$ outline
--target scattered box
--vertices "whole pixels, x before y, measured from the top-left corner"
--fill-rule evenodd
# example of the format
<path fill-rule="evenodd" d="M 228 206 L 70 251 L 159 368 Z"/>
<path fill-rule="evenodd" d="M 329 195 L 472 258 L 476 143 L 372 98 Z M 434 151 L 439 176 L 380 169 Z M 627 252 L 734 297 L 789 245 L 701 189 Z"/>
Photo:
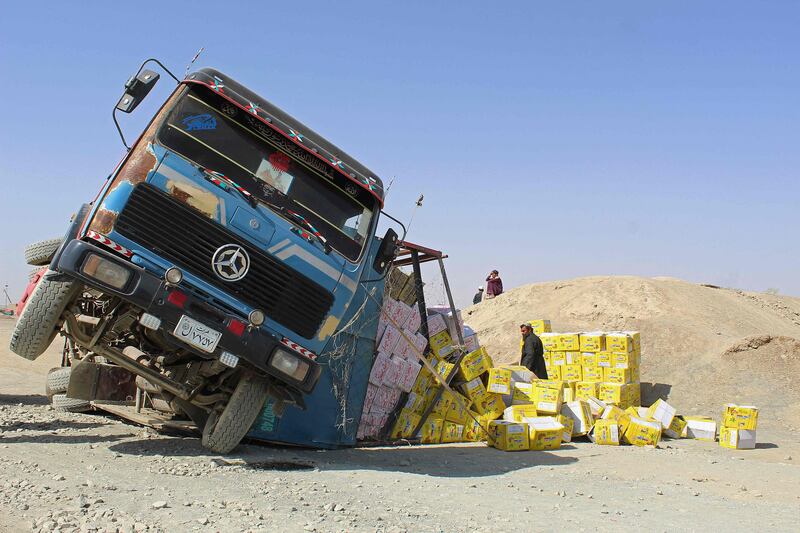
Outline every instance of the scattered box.
<path fill-rule="evenodd" d="M 676 414 L 676 409 L 669 405 L 663 400 L 660 399 L 653 403 L 648 410 L 648 417 L 662 424 L 662 429 L 667 429 L 671 426 L 672 421 Z"/>
<path fill-rule="evenodd" d="M 534 385 L 530 383 L 518 382 L 513 383 L 512 400 L 512 405 L 534 404 L 536 400 L 534 389 Z"/>
<path fill-rule="evenodd" d="M 715 421 L 709 417 L 697 416 L 686 416 L 686 437 L 699 440 L 714 442 L 716 439 L 716 432 L 717 426 Z"/>
<path fill-rule="evenodd" d="M 552 450 L 560 448 L 564 427 L 553 417 L 535 417 L 531 418 L 525 418 L 524 422 L 528 425 L 529 445 L 530 450 Z"/>
<path fill-rule="evenodd" d="M 535 405 L 531 404 L 525 405 L 513 405 L 505 409 L 503 413 L 503 420 L 509 421 L 520 422 L 525 418 L 536 417 L 538 414 Z"/>
<path fill-rule="evenodd" d="M 506 451 L 520 451 L 529 449 L 529 432 L 527 424 L 500 420 L 495 420 L 489 423 L 489 428 L 490 444 L 499 449 Z"/>
<path fill-rule="evenodd" d="M 574 421 L 572 418 L 562 414 L 560 414 L 555 417 L 559 424 L 563 426 L 561 441 L 564 442 L 571 442 L 572 434 L 574 425 Z M 563 405 L 562 410 L 563 412 Z"/>
<path fill-rule="evenodd" d="M 582 381 L 575 384 L 575 399 L 580 400 L 586 400 L 589 396 L 598 396 L 598 384 L 594 382 Z"/>
<path fill-rule="evenodd" d="M 511 386 L 511 373 L 510 369 L 499 367 L 489 369 L 489 374 L 487 387 L 487 391 L 492 393 L 509 395 L 512 391 Z"/>
<path fill-rule="evenodd" d="M 578 400 L 579 401 L 570 402 L 563 405 L 560 414 L 573 419 L 572 436 L 582 436 L 587 434 L 591 429 L 595 421 L 588 403 L 584 401 Z"/>
<path fill-rule="evenodd" d="M 629 417 L 628 425 L 624 433 L 624 437 L 627 442 L 633 445 L 640 446 L 656 446 L 660 440 L 661 432 L 661 426 L 659 422 L 655 421 L 650 421 L 637 417 Z"/>
<path fill-rule="evenodd" d="M 620 436 L 619 427 L 616 421 L 608 419 L 606 420 L 601 419 L 596 421 L 589 437 L 595 444 L 602 445 L 607 445 L 620 446 Z"/>
<path fill-rule="evenodd" d="M 476 378 L 491 368 L 486 352 L 484 348 L 478 348 L 478 349 L 465 355 L 461 360 L 459 367 L 460 372 L 464 380 L 468 381 Z"/>
<path fill-rule="evenodd" d="M 719 439 L 720 445 L 723 447 L 734 449 L 754 449 L 756 446 L 756 430 L 741 429 L 737 429 L 729 427 L 721 427 Z"/>
<path fill-rule="evenodd" d="M 681 438 L 686 426 L 686 422 L 683 416 L 676 415 L 673 420 L 669 427 L 664 431 L 664 435 L 670 438 L 677 439 Z"/>
<path fill-rule="evenodd" d="M 727 404 L 723 413 L 721 427 L 746 430 L 756 430 L 758 418 L 758 408 L 753 406 L 740 406 L 733 404 Z"/>

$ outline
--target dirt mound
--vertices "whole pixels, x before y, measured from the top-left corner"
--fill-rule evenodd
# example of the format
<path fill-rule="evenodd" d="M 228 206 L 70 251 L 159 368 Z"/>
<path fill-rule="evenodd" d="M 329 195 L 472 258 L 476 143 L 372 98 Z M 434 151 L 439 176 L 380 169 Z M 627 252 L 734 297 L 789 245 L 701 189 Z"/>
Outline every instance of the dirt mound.
<path fill-rule="evenodd" d="M 517 362 L 519 355 L 519 323 L 536 318 L 549 318 L 555 331 L 574 331 L 632 329 L 642 333 L 642 390 L 644 403 L 663 396 L 685 414 L 707 414 L 717 416 L 723 404 L 729 402 L 755 404 L 762 409 L 764 423 L 776 422 L 800 427 L 800 391 L 793 383 L 800 370 L 800 299 L 699 285 L 671 278 L 609 277 L 589 277 L 570 280 L 534 284 L 516 288 L 496 298 L 464 310 L 464 322 L 471 326 L 497 362 Z"/>

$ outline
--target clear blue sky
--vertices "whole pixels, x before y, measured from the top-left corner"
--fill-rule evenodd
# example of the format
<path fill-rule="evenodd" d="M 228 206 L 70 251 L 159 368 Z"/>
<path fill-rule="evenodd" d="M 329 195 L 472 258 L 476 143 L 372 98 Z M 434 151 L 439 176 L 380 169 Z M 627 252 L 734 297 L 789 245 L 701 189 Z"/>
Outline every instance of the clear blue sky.
<path fill-rule="evenodd" d="M 61 235 L 71 212 L 93 196 L 124 152 L 109 117 L 126 79 L 145 57 L 156 56 L 181 74 L 198 47 L 207 47 L 198 64 L 219 67 L 322 133 L 388 180 L 395 177 L 387 202 L 388 211 L 407 220 L 417 195 L 425 193 L 425 205 L 416 215 L 409 239 L 447 251 L 449 272 L 459 303 L 464 304 L 492 268 L 499 269 L 507 286 L 593 274 L 663 275 L 754 290 L 778 288 L 782 294 L 800 295 L 798 132 L 800 128 L 800 5 L 796 2 L 507 2 L 458 2 L 298 2 L 118 4 L 97 2 L 91 9 L 66 3 L 5 2 L 0 27 L 0 112 L 0 210 L 4 222 L 0 244 L 0 279 L 17 297 L 27 270 L 21 254 L 25 242 Z M 131 139 L 171 86 L 163 76 L 160 86 L 123 126 Z"/>

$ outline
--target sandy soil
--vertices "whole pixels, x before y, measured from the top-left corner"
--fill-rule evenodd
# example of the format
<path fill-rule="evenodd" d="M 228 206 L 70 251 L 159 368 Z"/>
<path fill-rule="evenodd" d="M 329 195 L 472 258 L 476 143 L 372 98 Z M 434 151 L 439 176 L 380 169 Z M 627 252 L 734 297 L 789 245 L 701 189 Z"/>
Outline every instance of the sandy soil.
<path fill-rule="evenodd" d="M 655 530 L 795 531 L 800 510 L 800 450 L 798 434 L 767 418 L 759 432 L 759 448 L 751 451 L 730 451 L 715 444 L 686 440 L 662 442 L 658 449 L 596 446 L 587 442 L 570 443 L 557 452 L 503 452 L 477 444 L 316 451 L 245 444 L 225 458 L 206 453 L 194 437 L 164 435 L 99 414 L 69 414 L 52 411 L 43 395 L 44 375 L 58 360 L 58 344 L 33 364 L 9 353 L 7 346 L 13 321 L 0 318 L 0 526 L 0 531 L 494 531 L 618 530 L 624 528 Z"/>

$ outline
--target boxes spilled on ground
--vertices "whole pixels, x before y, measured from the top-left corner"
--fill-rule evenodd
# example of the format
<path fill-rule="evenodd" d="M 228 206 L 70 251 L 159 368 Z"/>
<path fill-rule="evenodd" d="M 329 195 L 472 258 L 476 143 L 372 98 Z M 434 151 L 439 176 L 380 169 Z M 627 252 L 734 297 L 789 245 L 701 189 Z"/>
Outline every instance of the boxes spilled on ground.
<path fill-rule="evenodd" d="M 375 438 L 383 434 L 395 439 L 419 439 L 421 443 L 483 442 L 505 451 L 556 450 L 565 442 L 584 437 L 599 445 L 657 446 L 662 437 L 716 441 L 717 423 L 711 418 L 682 416 L 663 399 L 646 408 L 641 406 L 640 385 L 641 339 L 637 331 L 573 333 L 554 333 L 548 320 L 531 320 L 545 347 L 544 357 L 549 379 L 539 379 L 527 368 L 517 365 L 494 365 L 490 355 L 474 335 L 466 337 L 463 349 L 454 338 L 458 327 L 463 328 L 460 315 L 434 311 L 428 318 L 430 346 L 418 331 L 421 324 L 416 309 L 405 302 L 388 300 L 384 304 L 382 316 L 391 316 L 403 332 L 390 323 L 380 323 L 376 355 L 359 430 L 359 439 Z M 743 449 L 754 447 L 758 409 L 728 404 L 725 409 L 720 436 L 721 446 Z M 440 376 L 450 382 L 453 392 L 446 390 L 416 357 L 426 349 L 425 357 Z"/>

